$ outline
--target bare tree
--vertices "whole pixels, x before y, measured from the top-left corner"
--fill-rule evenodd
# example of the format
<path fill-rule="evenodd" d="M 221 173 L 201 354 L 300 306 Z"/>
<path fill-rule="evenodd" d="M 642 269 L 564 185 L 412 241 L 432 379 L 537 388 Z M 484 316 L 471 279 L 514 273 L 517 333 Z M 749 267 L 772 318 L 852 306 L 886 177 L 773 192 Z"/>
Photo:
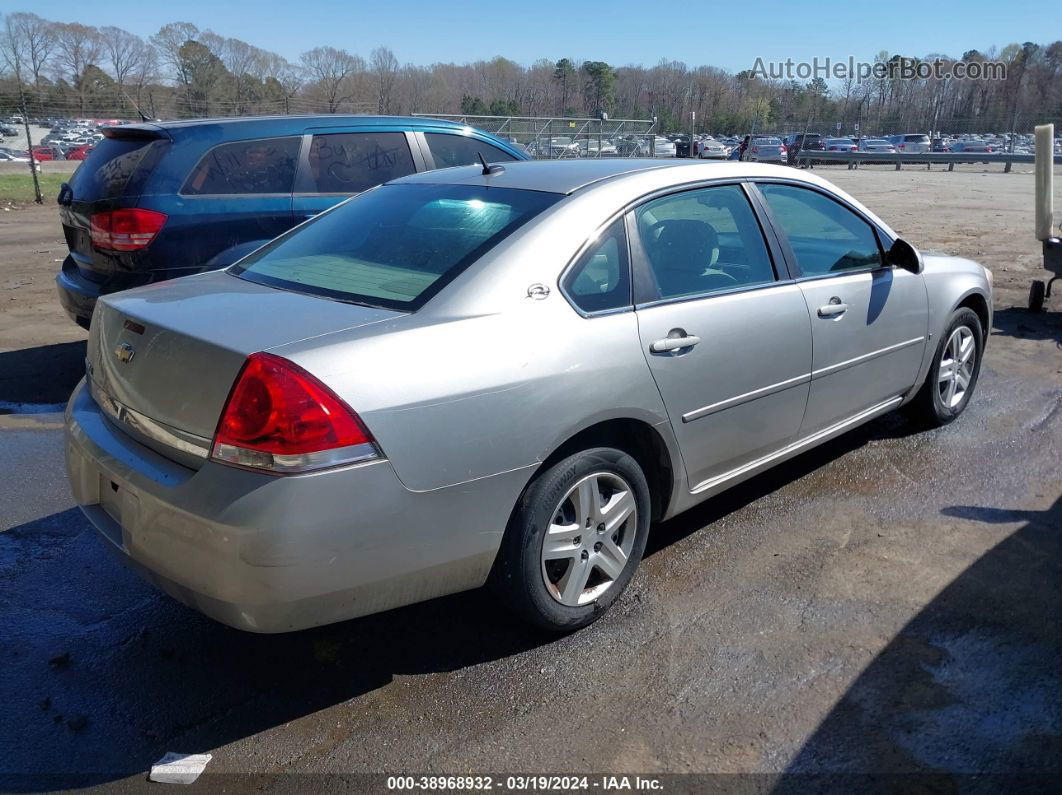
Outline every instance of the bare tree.
<path fill-rule="evenodd" d="M 168 68 L 179 84 L 186 88 L 190 85 L 191 76 L 188 70 L 186 59 L 182 58 L 181 52 L 183 47 L 190 41 L 195 41 L 199 35 L 199 29 L 194 24 L 186 22 L 173 22 L 165 25 L 149 39 L 158 52 L 158 57 L 164 67 Z"/>
<path fill-rule="evenodd" d="M 340 92 L 345 80 L 362 64 L 361 59 L 343 50 L 330 47 L 317 47 L 302 54 L 301 59 L 310 79 L 325 96 L 329 113 L 334 113 L 344 98 Z"/>
<path fill-rule="evenodd" d="M 85 102 L 88 86 L 84 79 L 86 66 L 98 66 L 103 56 L 104 50 L 103 38 L 97 28 L 77 23 L 57 23 L 55 27 L 56 41 L 56 53 L 60 74 L 68 75 L 78 95 L 80 115 L 85 115 Z"/>
<path fill-rule="evenodd" d="M 20 39 L 23 49 L 23 65 L 27 68 L 36 91 L 39 105 L 44 101 L 44 90 L 42 84 L 42 75 L 56 46 L 55 24 L 32 13 L 19 12 L 8 15 L 7 20 L 9 28 L 14 36 Z"/>
<path fill-rule="evenodd" d="M 399 63 L 393 52 L 384 46 L 372 51 L 370 58 L 370 64 L 376 96 L 377 112 L 381 114 L 389 114 L 393 112 L 392 103 L 392 97 L 399 68 Z"/>

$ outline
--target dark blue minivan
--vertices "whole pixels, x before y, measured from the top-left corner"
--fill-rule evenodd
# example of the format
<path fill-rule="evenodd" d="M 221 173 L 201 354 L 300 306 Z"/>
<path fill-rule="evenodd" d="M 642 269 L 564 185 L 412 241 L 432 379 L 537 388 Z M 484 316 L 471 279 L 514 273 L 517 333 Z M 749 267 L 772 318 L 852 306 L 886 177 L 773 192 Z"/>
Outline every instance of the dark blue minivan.
<path fill-rule="evenodd" d="M 73 320 L 87 329 L 97 296 L 136 286 L 227 266 L 278 235 L 349 196 L 379 184 L 418 171 L 478 163 L 528 159 L 524 151 L 486 133 L 454 122 L 423 118 L 327 115 L 195 120 L 137 124 L 103 129 L 104 137 L 59 192 L 60 213 L 69 251 L 57 279 L 60 301 Z"/>

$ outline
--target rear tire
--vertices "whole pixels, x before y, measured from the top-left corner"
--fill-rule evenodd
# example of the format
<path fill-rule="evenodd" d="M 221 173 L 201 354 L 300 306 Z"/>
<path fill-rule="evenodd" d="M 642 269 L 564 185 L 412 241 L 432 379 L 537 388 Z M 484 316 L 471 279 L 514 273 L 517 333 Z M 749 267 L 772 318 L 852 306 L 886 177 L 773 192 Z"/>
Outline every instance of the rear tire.
<path fill-rule="evenodd" d="M 940 338 L 926 380 L 915 397 L 905 408 L 907 415 L 917 424 L 927 427 L 940 426 L 954 421 L 967 407 L 975 389 L 980 370 L 984 346 L 984 338 L 980 319 L 973 310 L 962 306 L 953 313 Z"/>
<path fill-rule="evenodd" d="M 634 458 L 613 448 L 594 448 L 571 455 L 538 475 L 527 487 L 514 512 L 506 531 L 492 578 L 492 585 L 514 611 L 535 625 L 553 631 L 573 631 L 596 621 L 626 588 L 644 552 L 650 521 L 650 494 L 644 474 Z"/>
<path fill-rule="evenodd" d="M 1041 312 L 1044 307 L 1046 295 L 1046 285 L 1044 281 L 1040 280 L 1034 280 L 1031 284 L 1028 305 L 1029 309 L 1033 312 Z"/>

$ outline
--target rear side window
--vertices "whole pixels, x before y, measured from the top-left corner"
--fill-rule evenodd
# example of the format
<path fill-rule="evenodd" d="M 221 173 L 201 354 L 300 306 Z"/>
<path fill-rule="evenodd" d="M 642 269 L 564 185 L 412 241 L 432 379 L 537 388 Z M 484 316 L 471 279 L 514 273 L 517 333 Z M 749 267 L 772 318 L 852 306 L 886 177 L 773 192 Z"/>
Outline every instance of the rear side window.
<path fill-rule="evenodd" d="M 630 271 L 627 239 L 622 218 L 610 225 L 584 253 L 565 279 L 563 287 L 571 299 L 579 308 L 588 313 L 625 307 L 631 305 Z"/>
<path fill-rule="evenodd" d="M 71 179 L 71 186 L 75 200 L 84 201 L 114 198 L 119 196 L 137 194 L 141 191 L 144 182 L 167 144 L 164 140 L 145 138 L 103 138 L 92 150 Z"/>
<path fill-rule="evenodd" d="M 479 153 L 489 163 L 515 161 L 515 157 L 499 148 L 483 141 L 469 136 L 439 133 L 426 133 L 425 137 L 437 168 L 479 164 Z"/>
<path fill-rule="evenodd" d="M 309 156 L 309 184 L 300 176 L 300 185 L 311 192 L 324 193 L 355 194 L 382 183 L 416 172 L 405 134 L 400 132 L 378 133 L 342 133 L 313 135 Z"/>
<path fill-rule="evenodd" d="M 345 300 L 398 309 L 417 309 L 466 267 L 522 225 L 562 198 L 560 194 L 479 186 L 400 184 L 381 186 L 341 204 L 273 241 L 233 266 L 229 272 L 258 283 Z"/>
<path fill-rule="evenodd" d="M 299 137 L 248 140 L 222 144 L 211 149 L 192 170 L 180 192 L 185 195 L 280 194 L 291 193 L 301 141 Z"/>
<path fill-rule="evenodd" d="M 774 269 L 759 225 L 742 189 L 736 186 L 714 186 L 684 192 L 654 200 L 640 206 L 635 212 L 640 240 L 660 299 L 699 295 L 771 283 L 775 280 Z"/>

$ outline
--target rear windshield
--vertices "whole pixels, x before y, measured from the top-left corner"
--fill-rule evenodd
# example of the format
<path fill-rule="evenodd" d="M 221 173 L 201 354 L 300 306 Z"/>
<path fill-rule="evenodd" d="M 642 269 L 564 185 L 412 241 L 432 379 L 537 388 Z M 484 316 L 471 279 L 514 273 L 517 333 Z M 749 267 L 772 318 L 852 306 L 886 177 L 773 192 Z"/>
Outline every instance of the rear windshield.
<path fill-rule="evenodd" d="M 479 186 L 398 184 L 382 186 L 343 203 L 249 255 L 229 270 L 245 279 L 272 286 L 389 308 L 416 310 L 459 273 L 519 227 L 562 198 L 560 194 Z"/>
<path fill-rule="evenodd" d="M 906 142 L 925 143 L 929 143 L 929 139 L 927 135 L 916 135 L 908 135 L 904 136 L 905 143 Z"/>
<path fill-rule="evenodd" d="M 70 182 L 74 200 L 89 201 L 139 194 L 146 179 L 166 144 L 165 140 L 146 138 L 105 138 L 98 142 L 74 174 Z"/>

